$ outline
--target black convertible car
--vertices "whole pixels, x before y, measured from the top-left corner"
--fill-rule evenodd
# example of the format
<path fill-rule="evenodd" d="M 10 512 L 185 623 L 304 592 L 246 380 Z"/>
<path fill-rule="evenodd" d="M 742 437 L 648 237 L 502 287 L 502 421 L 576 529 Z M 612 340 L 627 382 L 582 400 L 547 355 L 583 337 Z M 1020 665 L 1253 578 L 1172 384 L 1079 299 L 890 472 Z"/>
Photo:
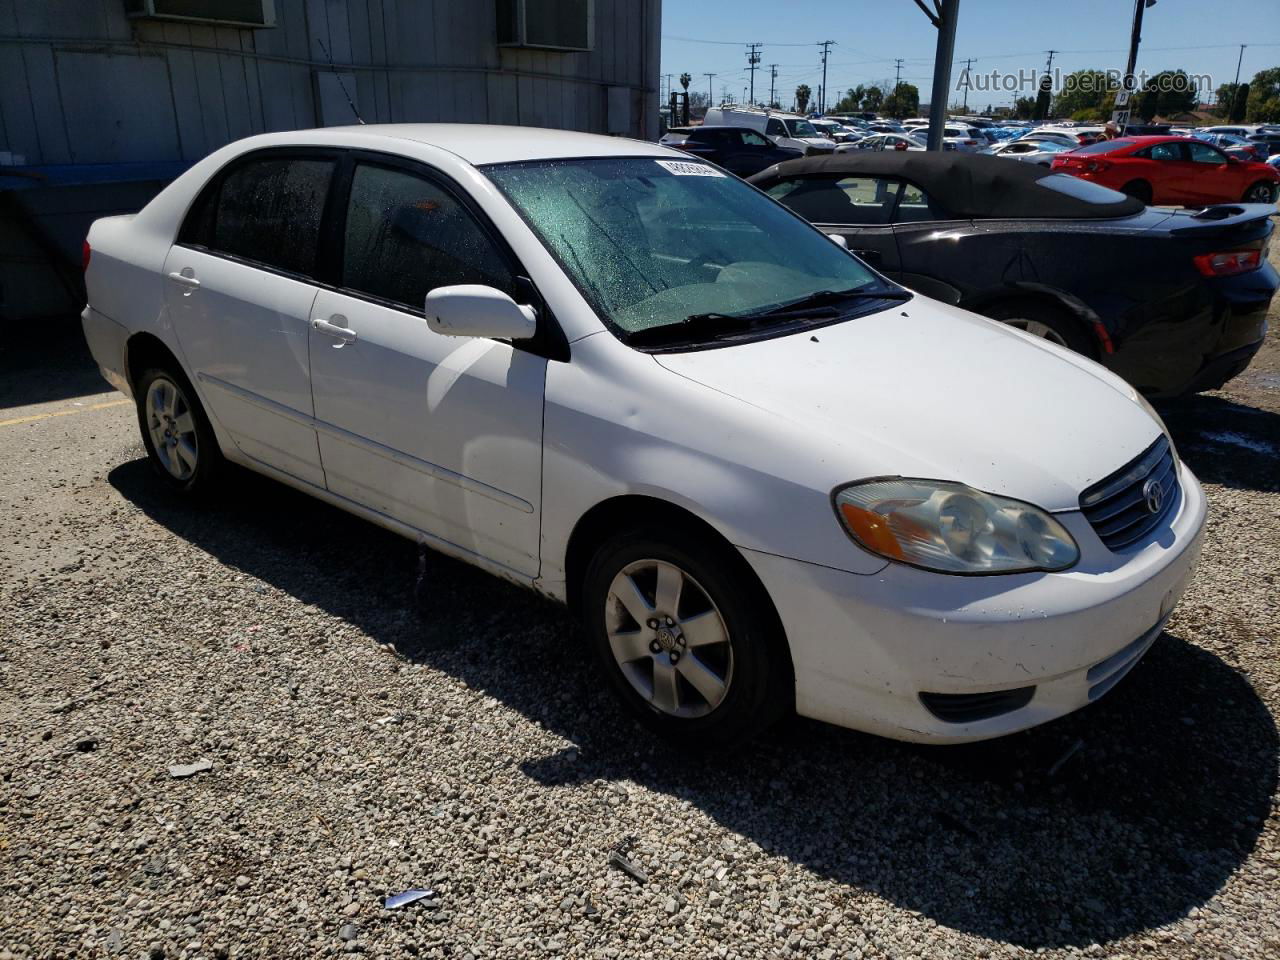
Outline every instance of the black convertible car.
<path fill-rule="evenodd" d="M 1280 280 L 1267 258 L 1274 206 L 1236 204 L 1173 212 L 1149 207 L 1115 191 L 1033 165 L 959 153 L 891 153 L 885 152 L 800 159 L 770 167 L 748 181 L 827 232 L 844 238 L 850 250 L 883 273 L 922 294 L 1019 327 L 1098 360 L 1146 394 L 1159 397 L 1216 388 L 1243 371 L 1264 340 L 1267 308 Z"/>

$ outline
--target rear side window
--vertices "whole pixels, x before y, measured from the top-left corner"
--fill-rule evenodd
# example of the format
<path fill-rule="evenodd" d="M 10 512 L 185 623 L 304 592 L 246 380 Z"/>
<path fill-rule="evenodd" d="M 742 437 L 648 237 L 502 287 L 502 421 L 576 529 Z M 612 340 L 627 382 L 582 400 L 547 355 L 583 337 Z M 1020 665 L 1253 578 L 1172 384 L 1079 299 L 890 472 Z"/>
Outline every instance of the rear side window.
<path fill-rule="evenodd" d="M 768 190 L 768 194 L 799 215 L 815 223 L 836 224 L 880 225 L 888 224 L 899 185 L 894 181 L 865 177 L 807 178 L 780 182 Z"/>
<path fill-rule="evenodd" d="M 787 130 L 781 121 L 775 118 L 768 119 L 766 127 L 766 133 L 770 136 L 787 136 Z"/>
<path fill-rule="evenodd" d="M 287 272 L 309 277 L 315 274 L 322 214 L 335 167 L 334 160 L 318 158 L 272 157 L 238 163 L 200 198 L 181 230 L 178 241 Z"/>
<path fill-rule="evenodd" d="M 449 192 L 428 179 L 396 169 L 364 164 L 355 167 L 346 217 L 341 286 L 423 312 L 426 293 L 439 287 L 461 284 L 484 284 L 515 296 L 514 275 L 503 255 L 469 211 Z"/>

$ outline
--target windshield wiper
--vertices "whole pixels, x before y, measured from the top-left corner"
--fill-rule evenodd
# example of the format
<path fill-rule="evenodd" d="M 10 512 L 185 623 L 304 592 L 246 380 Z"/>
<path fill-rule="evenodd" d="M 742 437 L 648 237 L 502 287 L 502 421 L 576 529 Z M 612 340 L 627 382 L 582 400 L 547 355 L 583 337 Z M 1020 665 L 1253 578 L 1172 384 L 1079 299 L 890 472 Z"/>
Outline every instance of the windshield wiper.
<path fill-rule="evenodd" d="M 708 335 L 713 339 L 719 339 L 780 320 L 801 318 L 828 319 L 839 316 L 841 312 L 834 305 L 848 300 L 865 299 L 908 300 L 914 295 L 908 291 L 884 287 L 869 289 L 864 287 L 841 291 L 821 290 L 792 301 L 764 310 L 733 314 L 710 312 L 691 315 L 680 321 L 642 329 L 627 334 L 626 342 L 638 345 L 681 342 Z"/>

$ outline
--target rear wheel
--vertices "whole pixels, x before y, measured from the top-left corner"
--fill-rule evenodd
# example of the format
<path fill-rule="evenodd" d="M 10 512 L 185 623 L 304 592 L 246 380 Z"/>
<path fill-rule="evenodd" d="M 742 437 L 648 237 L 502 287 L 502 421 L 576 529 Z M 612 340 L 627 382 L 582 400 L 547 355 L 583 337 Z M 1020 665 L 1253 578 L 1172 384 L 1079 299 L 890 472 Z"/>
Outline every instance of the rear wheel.
<path fill-rule="evenodd" d="M 1258 181 L 1250 186 L 1243 195 L 1242 202 L 1272 204 L 1276 202 L 1276 184 L 1269 181 Z"/>
<path fill-rule="evenodd" d="M 212 428 L 188 380 L 177 369 L 149 368 L 138 380 L 135 393 L 140 428 L 149 459 L 156 472 L 169 487 L 184 494 L 204 493 L 209 487 L 222 459 Z"/>
<path fill-rule="evenodd" d="M 988 317 L 1086 356 L 1094 356 L 1094 346 L 1075 317 L 1061 307 L 1036 300 L 1026 299 L 998 303 L 979 311 Z"/>
<path fill-rule="evenodd" d="M 1144 181 L 1138 180 L 1124 185 L 1121 189 L 1121 192 L 1148 205 L 1152 203 L 1153 196 L 1150 184 Z"/>
<path fill-rule="evenodd" d="M 769 725 L 792 706 L 793 681 L 777 616 L 742 558 L 709 538 L 678 531 L 659 541 L 640 529 L 618 535 L 601 546 L 588 564 L 581 594 L 583 623 L 596 661 L 616 696 L 641 723 L 658 733 L 695 748 L 739 742 Z"/>

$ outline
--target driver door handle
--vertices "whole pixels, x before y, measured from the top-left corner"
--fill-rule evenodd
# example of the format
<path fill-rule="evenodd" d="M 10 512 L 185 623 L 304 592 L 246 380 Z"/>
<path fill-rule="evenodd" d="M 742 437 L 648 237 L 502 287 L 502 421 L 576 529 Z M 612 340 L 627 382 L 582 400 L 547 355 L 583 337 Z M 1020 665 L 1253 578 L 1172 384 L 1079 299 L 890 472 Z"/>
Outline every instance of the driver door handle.
<path fill-rule="evenodd" d="M 176 272 L 171 272 L 167 275 L 169 279 L 181 285 L 194 289 L 200 287 L 200 281 L 193 276 L 184 273 Z"/>
<path fill-rule="evenodd" d="M 344 343 L 354 343 L 357 339 L 356 331 L 322 319 L 314 319 L 312 323 L 314 329 L 318 332 L 335 338 Z M 345 319 L 336 315 L 334 319 Z"/>

